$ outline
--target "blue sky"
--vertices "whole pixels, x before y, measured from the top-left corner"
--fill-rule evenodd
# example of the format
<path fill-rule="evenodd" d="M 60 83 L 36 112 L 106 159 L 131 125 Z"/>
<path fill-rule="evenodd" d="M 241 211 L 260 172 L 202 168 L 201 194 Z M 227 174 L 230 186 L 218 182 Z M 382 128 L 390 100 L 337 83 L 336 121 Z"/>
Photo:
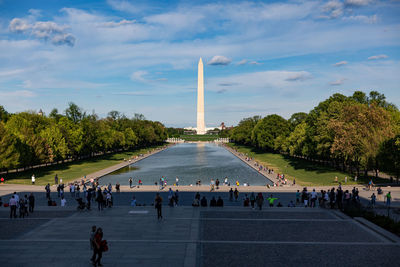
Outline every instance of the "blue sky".
<path fill-rule="evenodd" d="M 242 118 L 257 115 L 279 114 L 286 118 L 296 111 L 308 112 L 318 103 L 336 92 L 349 95 L 356 90 L 376 90 L 385 94 L 390 102 L 400 105 L 400 1 L 356 0 L 310 1 L 149 1 L 108 0 L 102 1 L 36 1 L 0 0 L 0 103 L 10 112 L 41 109 L 48 114 L 55 107 L 62 112 L 71 100 L 88 111 L 104 116 L 111 110 L 118 110 L 130 117 L 135 113 L 143 113 L 147 119 L 162 121 L 165 125 L 177 127 L 196 126 L 196 112 L 197 63 L 200 56 L 205 63 L 205 117 L 207 126 L 217 126 L 223 121 L 227 125 L 236 125 Z"/>

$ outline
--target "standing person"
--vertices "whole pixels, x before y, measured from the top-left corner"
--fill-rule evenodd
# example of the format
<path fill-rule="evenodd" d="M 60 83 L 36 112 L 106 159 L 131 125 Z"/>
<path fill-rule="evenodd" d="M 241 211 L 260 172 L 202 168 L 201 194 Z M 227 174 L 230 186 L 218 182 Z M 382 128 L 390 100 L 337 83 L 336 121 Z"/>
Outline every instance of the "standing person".
<path fill-rule="evenodd" d="M 347 184 L 347 176 L 345 176 L 345 184 Z"/>
<path fill-rule="evenodd" d="M 217 178 L 215 182 L 216 188 L 217 189 L 219 189 L 219 186 L 220 182 L 218 178 Z"/>
<path fill-rule="evenodd" d="M 17 206 L 17 201 L 14 195 L 13 194 L 9 201 L 10 213 L 10 218 L 15 217 L 13 218 L 17 218 L 16 212 Z"/>
<path fill-rule="evenodd" d="M 215 183 L 213 179 L 211 179 L 211 184 L 210 182 L 211 190 L 209 191 L 214 191 L 214 187 Z"/>
<path fill-rule="evenodd" d="M 269 198 L 267 198 L 268 203 L 269 201 L 269 206 L 272 207 L 274 206 L 274 201 L 278 199 L 279 198 L 274 198 L 272 194 L 271 194 Z"/>
<path fill-rule="evenodd" d="M 180 178 L 176 177 L 176 186 L 179 186 L 179 179 Z"/>
<path fill-rule="evenodd" d="M 225 186 L 228 186 L 228 178 L 226 176 L 224 182 Z"/>
<path fill-rule="evenodd" d="M 259 208 L 259 210 L 263 210 L 262 209 L 264 198 L 261 192 L 259 193 L 258 194 L 256 198 L 256 201 L 257 205 Z"/>
<path fill-rule="evenodd" d="M 94 239 L 96 232 L 97 228 L 94 224 L 92 227 L 92 231 L 90 233 L 90 240 L 89 238 L 90 245 L 90 249 L 93 250 L 94 250 Z"/>
<path fill-rule="evenodd" d="M 20 219 L 22 216 L 24 219 L 25 215 L 25 208 L 26 208 L 24 199 L 22 197 L 19 202 L 19 215 Z"/>
<path fill-rule="evenodd" d="M 376 203 L 376 195 L 373 193 L 371 196 L 371 204 L 372 208 L 374 208 Z"/>
<path fill-rule="evenodd" d="M 58 175 L 56 174 L 54 178 L 55 180 L 55 185 L 58 185 Z"/>
<path fill-rule="evenodd" d="M 120 193 L 120 186 L 119 182 L 117 182 L 115 188 L 116 188 L 116 192 L 119 193 Z"/>
<path fill-rule="evenodd" d="M 35 183 L 35 179 L 36 181 L 34 173 L 31 178 L 32 184 L 33 186 Z"/>
<path fill-rule="evenodd" d="M 35 198 L 33 194 L 34 193 L 30 193 L 28 200 L 29 200 L 29 212 L 33 213 L 34 211 L 35 202 Z"/>
<path fill-rule="evenodd" d="M 254 209 L 255 203 L 256 198 L 254 192 L 252 192 L 250 196 L 250 201 L 252 209 Z"/>
<path fill-rule="evenodd" d="M 129 179 L 129 184 L 131 189 L 132 187 L 133 180 L 131 176 Z"/>
<path fill-rule="evenodd" d="M 386 197 L 386 206 L 389 207 L 390 207 L 391 201 L 392 196 L 391 198 L 391 192 L 388 192 L 385 197 Z"/>
<path fill-rule="evenodd" d="M 22 200 L 24 200 L 24 204 L 25 208 L 24 207 L 24 212 L 26 216 L 29 216 L 28 207 L 29 199 L 28 201 L 28 197 L 25 193 L 24 199 Z"/>
<path fill-rule="evenodd" d="M 50 184 L 49 183 L 45 186 L 46 194 L 46 198 L 49 199 L 50 199 L 50 195 L 51 191 L 50 188 Z"/>
<path fill-rule="evenodd" d="M 102 266 L 100 261 L 101 261 L 103 249 L 102 244 L 103 233 L 102 228 L 98 228 L 96 231 L 96 234 L 94 235 L 93 248 L 93 255 L 91 261 L 92 261 L 94 266 Z M 97 259 L 96 257 L 97 255 Z"/>
<path fill-rule="evenodd" d="M 155 207 L 157 210 L 157 216 L 158 220 L 162 219 L 162 199 L 160 195 L 158 194 L 160 193 L 156 193 L 155 202 Z"/>
<path fill-rule="evenodd" d="M 178 190 L 176 190 L 174 196 L 175 206 L 178 206 L 179 197 L 179 193 Z"/>
<path fill-rule="evenodd" d="M 96 200 L 98 203 L 98 208 L 99 212 L 101 210 L 103 210 L 103 200 L 104 202 L 103 195 L 100 187 L 97 192 L 97 195 Z"/>
<path fill-rule="evenodd" d="M 300 198 L 301 194 L 300 194 L 299 190 L 297 190 L 296 195 L 296 204 L 300 204 Z"/>
<path fill-rule="evenodd" d="M 315 205 L 318 195 L 317 193 L 314 188 L 313 191 L 311 193 L 311 207 L 315 208 Z"/>
<path fill-rule="evenodd" d="M 229 200 L 232 201 L 233 201 L 233 190 L 234 189 L 230 188 L 229 195 Z"/>
<path fill-rule="evenodd" d="M 239 196 L 239 192 L 236 187 L 234 193 L 235 201 L 237 201 Z"/>

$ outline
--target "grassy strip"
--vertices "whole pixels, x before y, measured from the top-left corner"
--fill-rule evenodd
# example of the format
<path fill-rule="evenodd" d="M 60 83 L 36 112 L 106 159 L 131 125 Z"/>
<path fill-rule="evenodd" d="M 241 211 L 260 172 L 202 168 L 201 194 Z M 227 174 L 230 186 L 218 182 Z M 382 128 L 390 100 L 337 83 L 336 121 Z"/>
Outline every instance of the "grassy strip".
<path fill-rule="evenodd" d="M 294 158 L 286 155 L 270 153 L 257 150 L 251 147 L 229 143 L 229 146 L 253 158 L 260 163 L 274 169 L 275 173 L 284 173 L 289 180 L 291 180 L 295 177 L 297 184 L 311 186 L 321 185 L 326 186 L 330 185 L 335 186 L 339 185 L 335 181 L 335 177 L 338 176 L 338 181 L 345 185 L 345 176 L 348 176 L 347 184 L 366 184 L 369 180 L 369 178 L 359 177 L 355 183 L 354 178 L 351 174 L 339 171 L 333 168 L 308 161 L 304 159 Z M 380 183 L 387 182 L 387 180 L 373 178 L 374 183 Z"/>
<path fill-rule="evenodd" d="M 49 166 L 17 173 L 11 173 L 6 176 L 4 175 L 7 184 L 31 184 L 31 177 L 33 173 L 36 178 L 36 185 L 54 184 L 54 178 L 57 173 L 59 179 L 62 178 L 64 183 L 65 183 L 79 179 L 85 175 L 104 169 L 122 162 L 123 160 L 136 155 L 148 153 L 148 151 L 163 146 L 154 146 L 150 147 L 126 152 L 105 155 L 94 158 L 79 161 L 63 163 L 63 164 Z"/>

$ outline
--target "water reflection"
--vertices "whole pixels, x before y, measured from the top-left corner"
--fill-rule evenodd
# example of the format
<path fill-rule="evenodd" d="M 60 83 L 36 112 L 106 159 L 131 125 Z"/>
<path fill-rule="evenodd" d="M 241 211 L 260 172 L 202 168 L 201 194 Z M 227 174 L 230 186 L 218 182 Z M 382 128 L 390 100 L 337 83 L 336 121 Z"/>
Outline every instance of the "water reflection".
<path fill-rule="evenodd" d="M 209 184 L 211 179 L 218 179 L 222 182 L 226 176 L 232 185 L 237 180 L 242 184 L 245 182 L 251 185 L 264 185 L 271 182 L 263 176 L 223 148 L 211 143 L 186 143 L 176 145 L 132 165 L 130 169 L 127 167 L 104 177 L 100 180 L 100 184 L 106 184 L 110 182 L 114 185 L 117 181 L 123 185 L 127 185 L 129 177 L 133 177 L 135 185 L 140 178 L 144 185 L 152 185 L 159 180 L 161 176 L 165 176 L 169 184 L 175 183 L 175 177 L 179 177 L 179 181 L 181 185 L 186 185 L 195 184 L 197 180 L 201 180 L 203 184 Z"/>

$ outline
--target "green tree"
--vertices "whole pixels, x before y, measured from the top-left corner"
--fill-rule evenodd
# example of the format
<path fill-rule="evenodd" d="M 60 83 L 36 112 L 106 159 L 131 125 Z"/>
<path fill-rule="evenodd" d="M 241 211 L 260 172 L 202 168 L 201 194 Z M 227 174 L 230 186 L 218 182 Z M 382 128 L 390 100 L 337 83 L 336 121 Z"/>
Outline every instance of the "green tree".
<path fill-rule="evenodd" d="M 282 139 L 286 137 L 289 133 L 289 123 L 285 119 L 278 115 L 274 114 L 273 115 L 269 115 L 258 121 L 252 132 L 252 142 L 259 148 L 268 150 L 273 151 L 279 148 L 280 144 L 283 143 Z"/>
<path fill-rule="evenodd" d="M 247 145 L 251 145 L 252 143 L 252 132 L 257 123 L 261 118 L 260 116 L 254 116 L 252 117 L 246 118 L 241 120 L 238 125 L 231 130 L 230 138 L 234 140 L 237 143 Z"/>

